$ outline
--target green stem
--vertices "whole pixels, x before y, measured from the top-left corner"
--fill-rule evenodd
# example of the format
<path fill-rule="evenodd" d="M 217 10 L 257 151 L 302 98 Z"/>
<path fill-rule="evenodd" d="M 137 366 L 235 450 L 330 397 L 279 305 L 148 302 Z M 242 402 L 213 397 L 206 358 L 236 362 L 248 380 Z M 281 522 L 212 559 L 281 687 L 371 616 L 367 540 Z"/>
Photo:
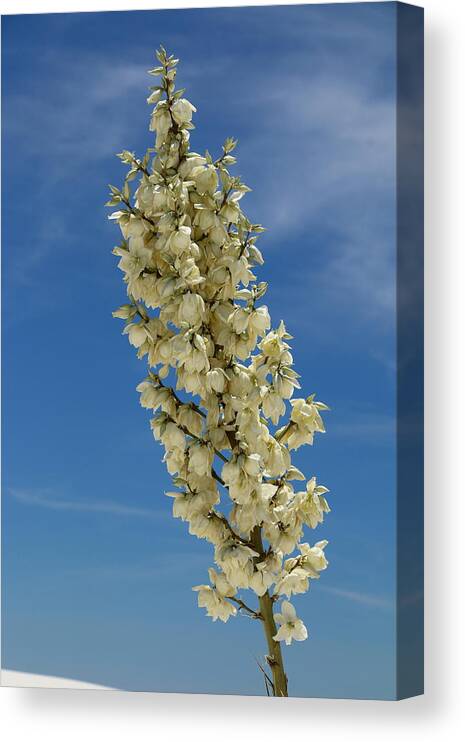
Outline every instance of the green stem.
<path fill-rule="evenodd" d="M 274 691 L 274 696 L 283 697 L 288 697 L 287 678 L 284 667 L 280 643 L 273 639 L 277 631 L 272 608 L 273 603 L 268 591 L 259 598 L 260 612 L 263 622 L 268 648 L 268 652 L 267 661 L 272 672 Z"/>
<path fill-rule="evenodd" d="M 275 696 L 287 696 L 287 676 L 284 670 L 284 666 L 280 643 L 273 639 L 277 631 L 273 613 L 273 604 L 268 590 L 260 599 L 260 613 L 263 619 L 263 624 L 265 628 L 265 634 L 268 647 L 268 654 L 267 661 L 273 675 L 273 687 Z"/>
<path fill-rule="evenodd" d="M 273 612 L 273 599 L 267 590 L 264 595 L 259 598 L 260 613 L 263 623 L 268 649 L 268 654 L 266 658 L 271 670 L 273 679 L 273 688 L 274 696 L 281 697 L 288 697 L 287 677 L 285 672 L 280 643 L 274 640 L 277 630 Z M 251 535 L 251 541 L 260 555 L 264 555 L 264 550 L 261 533 L 261 529 L 258 525 L 253 531 Z"/>

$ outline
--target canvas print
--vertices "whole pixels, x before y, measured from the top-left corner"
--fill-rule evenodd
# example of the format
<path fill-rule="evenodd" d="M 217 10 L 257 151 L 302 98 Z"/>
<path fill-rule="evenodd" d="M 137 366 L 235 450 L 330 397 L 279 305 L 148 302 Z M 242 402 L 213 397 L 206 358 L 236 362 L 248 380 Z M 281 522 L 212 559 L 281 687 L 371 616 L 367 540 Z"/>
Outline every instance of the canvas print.
<path fill-rule="evenodd" d="M 2 684 L 176 692 L 399 700 L 423 692 L 422 574 L 422 65 L 423 21 L 421 8 L 389 2 L 12 16 L 2 18 L 3 94 L 3 541 Z"/>

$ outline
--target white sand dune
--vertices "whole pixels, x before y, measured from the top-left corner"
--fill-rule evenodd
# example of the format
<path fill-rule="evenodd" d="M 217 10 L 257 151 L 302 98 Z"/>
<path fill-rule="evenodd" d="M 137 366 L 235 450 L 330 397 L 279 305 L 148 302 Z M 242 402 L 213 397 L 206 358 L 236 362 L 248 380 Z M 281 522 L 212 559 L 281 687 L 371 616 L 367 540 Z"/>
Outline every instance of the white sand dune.
<path fill-rule="evenodd" d="M 65 678 L 35 674 L 2 669 L 0 677 L 1 681 L 0 686 L 5 687 L 40 688 L 44 688 L 88 690 L 114 690 L 108 687 Z"/>

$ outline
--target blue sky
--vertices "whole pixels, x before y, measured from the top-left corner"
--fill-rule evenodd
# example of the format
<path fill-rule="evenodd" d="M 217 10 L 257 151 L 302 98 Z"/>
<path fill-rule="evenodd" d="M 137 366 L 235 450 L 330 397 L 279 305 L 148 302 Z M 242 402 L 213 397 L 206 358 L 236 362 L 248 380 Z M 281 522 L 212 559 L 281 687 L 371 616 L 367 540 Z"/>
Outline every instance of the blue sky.
<path fill-rule="evenodd" d="M 291 695 L 388 698 L 395 694 L 395 39 L 395 3 L 20 16 L 3 17 L 3 353 L 3 569 L 4 605 L 3 666 L 11 669 L 66 676 L 128 689 L 259 694 L 265 692 L 254 659 L 265 651 L 260 627 L 245 617 L 214 625 L 198 607 L 191 586 L 205 581 L 211 549 L 188 534 L 184 524 L 170 517 L 171 501 L 162 494 L 171 485 L 134 388 L 146 374 L 110 314 L 125 298 L 112 249 L 118 237 L 104 207 L 108 183 L 119 184 L 124 170 L 114 154 L 124 148 L 144 152 L 151 141 L 145 100 L 154 51 L 160 43 L 181 58 L 179 81 L 198 110 L 192 140 L 194 150 L 217 152 L 227 135 L 239 138 L 237 171 L 253 189 L 242 203 L 246 213 L 269 228 L 259 243 L 266 261 L 258 276 L 270 284 L 267 300 L 275 325 L 282 318 L 294 336 L 294 356 L 305 393 L 314 393 L 331 407 L 326 434 L 297 456 L 298 465 L 330 488 L 331 515 L 308 540 L 328 539 L 330 568 L 295 605 L 309 627 L 309 641 L 284 649 Z"/>

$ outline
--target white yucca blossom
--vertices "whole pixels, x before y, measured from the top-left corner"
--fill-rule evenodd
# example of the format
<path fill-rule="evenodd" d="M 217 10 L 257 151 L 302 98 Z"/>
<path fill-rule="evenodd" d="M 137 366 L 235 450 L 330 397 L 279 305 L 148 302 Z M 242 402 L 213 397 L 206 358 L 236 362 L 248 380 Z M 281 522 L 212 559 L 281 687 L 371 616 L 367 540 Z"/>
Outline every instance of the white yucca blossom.
<path fill-rule="evenodd" d="M 313 546 L 302 542 L 305 527 L 315 528 L 330 510 L 324 496 L 328 490 L 311 477 L 301 491 L 295 492 L 293 482 L 306 478 L 292 463 L 290 451 L 313 442 L 314 434 L 325 432 L 321 412 L 329 408 L 311 397 L 290 400 L 300 386 L 289 344 L 291 337 L 282 322 L 273 330 L 267 307 L 260 302 L 268 286 L 257 280 L 253 270 L 264 263 L 256 242 L 263 228 L 250 222 L 241 209 L 241 197 L 249 190 L 239 177 L 230 174 L 236 141 L 227 139 L 218 158 L 189 151 L 194 107 L 175 87 L 177 61 L 162 48 L 156 53 L 160 65 L 149 72 L 162 78 L 147 100 L 154 107 L 149 125 L 157 140 L 141 160 L 127 150 L 117 155 L 129 169 L 122 190 L 111 186 L 110 206 L 119 207 L 110 217 L 120 225 L 123 241 L 114 249 L 130 300 L 113 313 L 125 322 L 124 332 L 139 356 L 148 362 L 148 377 L 138 385 L 141 406 L 152 410 L 151 431 L 165 448 L 164 461 L 177 489 L 171 493 L 174 516 L 188 522 L 189 532 L 212 543 L 217 570 L 209 569 L 210 585 L 195 586 L 199 604 L 215 620 L 225 621 L 240 612 L 264 623 L 272 679 L 263 669 L 267 690 L 276 695 L 287 695 L 287 678 L 284 671 L 280 642 L 305 639 L 308 632 L 289 601 L 283 599 L 280 612 L 274 613 L 274 605 L 284 597 L 304 593 L 327 565 L 324 540 Z M 246 589 L 258 598 L 256 607 L 249 606 L 241 596 Z M 131 194 L 130 181 L 136 181 L 135 191 Z"/>

